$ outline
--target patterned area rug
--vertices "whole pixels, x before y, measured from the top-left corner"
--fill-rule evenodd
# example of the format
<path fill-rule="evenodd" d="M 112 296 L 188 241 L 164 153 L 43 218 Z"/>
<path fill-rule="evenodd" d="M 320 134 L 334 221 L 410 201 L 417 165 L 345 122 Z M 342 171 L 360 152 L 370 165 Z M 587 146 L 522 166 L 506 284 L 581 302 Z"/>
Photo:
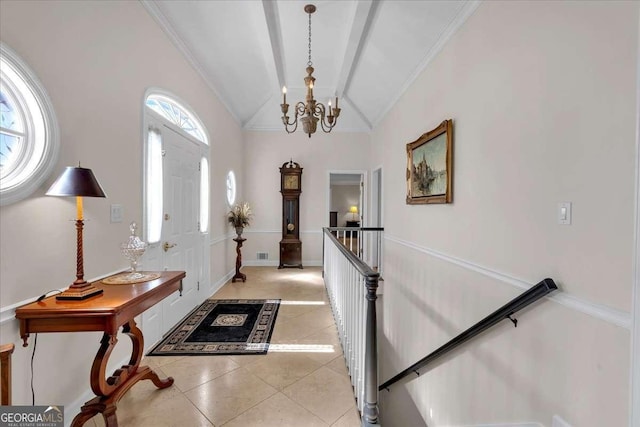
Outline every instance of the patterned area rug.
<path fill-rule="evenodd" d="M 152 356 L 173 355 L 219 355 L 242 354 L 267 354 L 268 348 L 280 303 L 279 298 L 270 300 L 207 300 L 199 307 L 194 310 L 184 319 L 154 348 L 147 354 Z"/>

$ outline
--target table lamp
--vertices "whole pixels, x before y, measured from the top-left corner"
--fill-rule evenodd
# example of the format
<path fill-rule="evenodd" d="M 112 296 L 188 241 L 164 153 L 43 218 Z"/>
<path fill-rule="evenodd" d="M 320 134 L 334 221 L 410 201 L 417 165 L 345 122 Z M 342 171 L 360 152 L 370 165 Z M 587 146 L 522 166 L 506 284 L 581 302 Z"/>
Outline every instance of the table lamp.
<path fill-rule="evenodd" d="M 349 210 L 349 211 L 352 215 L 352 221 L 355 221 L 355 216 L 358 212 L 358 207 L 356 206 L 351 206 Z"/>
<path fill-rule="evenodd" d="M 76 196 L 77 217 L 76 221 L 77 239 L 77 265 L 76 280 L 71 284 L 67 290 L 56 296 L 56 299 L 63 300 L 83 300 L 103 292 L 103 290 L 95 287 L 89 283 L 84 279 L 83 254 L 83 227 L 84 223 L 83 214 L 83 202 L 82 197 L 107 197 L 90 169 L 79 167 L 67 167 L 49 189 L 46 194 L 50 196 Z"/>

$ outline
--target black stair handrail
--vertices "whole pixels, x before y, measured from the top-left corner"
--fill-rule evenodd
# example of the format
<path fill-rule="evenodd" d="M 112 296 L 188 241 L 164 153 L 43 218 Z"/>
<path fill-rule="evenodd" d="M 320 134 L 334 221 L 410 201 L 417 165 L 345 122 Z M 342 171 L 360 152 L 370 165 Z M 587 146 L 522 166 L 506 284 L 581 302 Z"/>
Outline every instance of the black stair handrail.
<path fill-rule="evenodd" d="M 418 370 L 422 368 L 471 339 L 505 319 L 510 319 L 517 327 L 517 319 L 511 318 L 512 315 L 553 291 L 557 289 L 555 282 L 550 278 L 546 278 L 480 321 L 411 366 L 390 379 L 379 386 L 379 390 L 388 389 L 393 384 L 413 373 L 420 375 Z"/>
<path fill-rule="evenodd" d="M 342 226 L 340 227 L 336 226 L 334 227 L 323 227 L 331 231 L 352 231 L 350 230 L 357 231 L 384 231 L 384 227 L 350 227 Z"/>

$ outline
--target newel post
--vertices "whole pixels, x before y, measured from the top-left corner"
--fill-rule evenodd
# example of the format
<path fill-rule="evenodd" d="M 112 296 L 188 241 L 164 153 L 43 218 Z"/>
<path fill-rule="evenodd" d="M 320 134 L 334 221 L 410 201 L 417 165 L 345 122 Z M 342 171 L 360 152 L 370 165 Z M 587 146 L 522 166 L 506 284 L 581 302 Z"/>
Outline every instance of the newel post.
<path fill-rule="evenodd" d="M 367 300 L 366 321 L 365 368 L 365 382 L 364 391 L 365 391 L 362 421 L 362 426 L 378 425 L 378 366 L 377 343 L 377 325 L 376 304 L 379 273 L 371 276 L 366 276 Z"/>

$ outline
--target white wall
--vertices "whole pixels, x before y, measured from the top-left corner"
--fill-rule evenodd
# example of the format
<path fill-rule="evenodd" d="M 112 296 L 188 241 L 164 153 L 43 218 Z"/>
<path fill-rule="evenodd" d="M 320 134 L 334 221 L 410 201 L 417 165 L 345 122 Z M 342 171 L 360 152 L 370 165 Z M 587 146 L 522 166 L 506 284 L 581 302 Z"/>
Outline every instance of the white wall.
<path fill-rule="evenodd" d="M 548 425 L 556 413 L 575 426 L 627 426 L 629 410 L 630 318 L 632 287 L 634 189 L 637 57 L 639 2 L 504 2 L 483 2 L 405 93 L 373 133 L 372 164 L 384 166 L 385 255 L 385 293 L 382 298 L 381 381 L 385 381 L 546 276 L 555 279 L 562 291 L 520 314 L 517 330 L 508 321 L 411 382 L 381 394 L 383 423 L 390 426 L 411 425 L 416 415 L 429 425 L 456 425 L 533 421 Z M 454 183 L 453 205 L 405 205 L 406 144 L 450 117 L 454 122 Z M 573 202 L 573 224 L 557 225 L 557 202 Z"/>
<path fill-rule="evenodd" d="M 303 265 L 319 265 L 322 259 L 322 227 L 329 225 L 329 200 L 327 200 L 330 170 L 366 170 L 369 164 L 370 143 L 368 134 L 359 133 L 333 132 L 327 135 L 319 131 L 310 138 L 302 132 L 287 134 L 283 132 L 245 132 L 245 194 L 254 211 L 254 220 L 250 227 L 245 230 L 247 240 L 243 247 L 243 264 L 255 264 L 256 252 L 268 252 L 270 264 L 278 265 L 281 233 L 282 199 L 280 193 L 280 178 L 279 167 L 291 159 L 302 166 L 302 193 L 300 197 L 300 226 L 302 245 Z"/>
<path fill-rule="evenodd" d="M 108 199 L 89 199 L 85 201 L 86 219 L 84 238 L 85 278 L 94 278 L 128 266 L 117 247 L 127 238 L 129 221 L 141 222 L 142 140 L 142 106 L 145 89 L 154 85 L 172 92 L 189 104 L 203 121 L 211 138 L 211 242 L 211 279 L 215 283 L 233 268 L 235 258 L 225 219 L 225 176 L 230 167 L 241 177 L 243 145 L 241 130 L 216 97 L 138 2 L 67 2 L 29 1 L 25 2 L 3 2 L 0 18 L 0 38 L 27 62 L 46 88 L 58 117 L 61 136 L 60 160 L 52 177 L 29 199 L 0 208 L 0 299 L 5 316 L 12 304 L 37 297 L 48 290 L 67 286 L 75 278 L 75 230 L 71 221 L 75 213 L 73 200 L 44 196 L 45 191 L 64 167 L 79 163 L 93 170 L 108 195 Z M 99 345 L 100 333 L 75 334 L 40 334 L 35 359 L 36 404 L 60 404 L 68 406 L 87 391 L 90 366 Z M 33 346 L 33 336 L 29 348 L 20 347 L 16 320 L 11 319 L 1 325 L 0 343 L 15 342 L 13 391 L 15 404 L 30 404 L 28 363 Z M 109 223 L 109 204 L 124 205 L 124 222 L 115 224 Z M 118 362 L 129 350 L 129 339 L 125 337 L 110 359 Z"/>
<path fill-rule="evenodd" d="M 484 2 L 404 95 L 372 135 L 342 133 L 312 135 L 256 132 L 243 134 L 221 104 L 137 2 L 3 2 L 0 16 L 0 37 L 26 61 L 43 83 L 58 115 L 62 145 L 57 172 L 79 161 L 93 169 L 110 198 L 86 200 L 85 275 L 90 278 L 127 266 L 116 247 L 127 235 L 127 224 L 141 216 L 141 120 L 143 91 L 149 86 L 164 87 L 189 103 L 208 127 L 212 141 L 211 280 L 217 280 L 232 268 L 235 256 L 225 220 L 224 178 L 231 167 L 238 174 L 239 200 L 249 200 L 256 214 L 243 249 L 244 260 L 251 261 L 257 251 L 266 251 L 277 264 L 281 209 L 278 166 L 292 158 L 303 166 L 301 221 L 304 263 L 321 260 L 321 227 L 327 224 L 327 170 L 366 170 L 372 165 L 382 165 L 384 171 L 385 261 L 385 293 L 382 297 L 381 380 L 385 380 L 519 293 L 517 286 L 531 285 L 549 275 L 563 288 L 558 296 L 522 313 L 517 330 L 506 322 L 438 367 L 406 385 L 382 393 L 384 425 L 411 425 L 415 415 L 432 426 L 529 421 L 548 423 L 554 413 L 576 426 L 627 426 L 629 367 L 629 318 L 632 272 L 634 139 L 638 19 L 638 2 Z M 69 219 L 73 217 L 73 201 L 43 196 L 54 177 L 29 199 L 0 209 L 0 299 L 2 308 L 67 284 L 75 275 L 75 234 Z M 454 119 L 454 204 L 410 207 L 404 204 L 405 145 L 446 118 Z M 35 362 L 36 403 L 69 405 L 87 389 L 88 373 L 100 335 L 77 334 L 40 334 Z M 32 347 L 20 347 L 15 320 L 0 326 L 0 342 L 14 342 L 14 403 L 30 404 L 28 362 Z M 573 225 L 556 225 L 556 204 L 560 201 L 574 202 Z M 125 222 L 109 224 L 109 204 L 124 204 Z M 125 347 L 112 356 L 116 360 L 128 351 Z M 51 359 L 61 364 L 51 370 Z"/>

